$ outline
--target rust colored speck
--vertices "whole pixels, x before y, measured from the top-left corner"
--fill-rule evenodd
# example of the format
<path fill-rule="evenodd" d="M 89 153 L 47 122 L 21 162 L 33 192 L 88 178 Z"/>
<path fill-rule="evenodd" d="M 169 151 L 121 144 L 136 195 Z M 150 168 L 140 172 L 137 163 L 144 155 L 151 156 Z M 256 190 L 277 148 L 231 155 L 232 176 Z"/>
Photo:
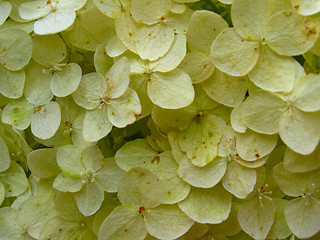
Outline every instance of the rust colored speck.
<path fill-rule="evenodd" d="M 68 121 L 63 122 L 68 126 L 70 125 L 70 122 Z"/>
<path fill-rule="evenodd" d="M 155 162 L 157 162 L 159 165 L 160 159 L 160 158 L 161 157 L 157 156 L 154 158 L 153 159 L 151 162 L 153 164 Z"/>
<path fill-rule="evenodd" d="M 163 16 L 160 18 L 163 22 L 165 19 L 165 17 Z"/>
<path fill-rule="evenodd" d="M 256 155 L 255 153 L 255 157 L 258 158 L 260 157 L 260 154 L 257 153 Z"/>
<path fill-rule="evenodd" d="M 49 0 L 47 1 L 47 5 L 51 4 L 52 2 L 53 1 Z"/>
<path fill-rule="evenodd" d="M 39 106 L 36 110 L 37 112 L 41 111 L 41 106 Z"/>
<path fill-rule="evenodd" d="M 300 6 L 298 5 L 294 5 L 294 9 L 297 9 L 295 10 L 299 9 Z"/>
<path fill-rule="evenodd" d="M 142 206 L 140 207 L 139 208 L 139 213 L 143 213 L 145 210 L 146 209 Z"/>

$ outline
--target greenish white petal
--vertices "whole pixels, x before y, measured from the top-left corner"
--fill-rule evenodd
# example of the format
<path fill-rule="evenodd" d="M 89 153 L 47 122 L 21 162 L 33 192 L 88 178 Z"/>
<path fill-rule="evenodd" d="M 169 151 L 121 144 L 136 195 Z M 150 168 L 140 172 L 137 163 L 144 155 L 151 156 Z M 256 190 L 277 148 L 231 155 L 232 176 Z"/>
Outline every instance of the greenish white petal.
<path fill-rule="evenodd" d="M 286 55 L 290 56 L 299 55 L 304 53 L 308 51 L 314 44 L 318 38 L 320 33 L 320 24 L 317 20 L 302 16 L 298 14 L 291 10 L 292 11 L 283 11 L 273 15 L 269 20 L 266 26 L 266 32 L 264 37 L 267 45 L 275 51 L 281 55 Z"/>
<path fill-rule="evenodd" d="M 222 71 L 230 75 L 235 76 L 243 76 L 249 73 L 253 69 L 257 62 L 259 57 L 259 42 L 255 41 L 249 41 L 242 38 L 237 34 L 233 28 L 227 28 L 220 33 L 214 41 L 211 48 L 211 52 L 212 60 L 215 66 Z"/>
<path fill-rule="evenodd" d="M 319 133 L 320 131 L 319 126 L 320 116 L 320 112 L 311 113 L 303 112 L 296 108 L 291 108 L 283 113 L 280 119 L 279 130 L 279 134 L 284 143 L 294 151 L 298 153 L 306 155 L 312 153 L 315 149 L 319 141 Z"/>
<path fill-rule="evenodd" d="M 162 23 L 159 23 L 154 25 L 148 26 L 144 26 L 137 31 L 136 36 L 136 46 L 137 52 L 141 58 L 145 60 L 149 60 L 153 61 L 158 59 L 166 54 L 172 45 L 174 40 L 175 36 L 173 29 Z"/>
<path fill-rule="evenodd" d="M 273 203 L 272 199 L 262 196 L 260 197 L 256 196 L 251 199 L 244 202 L 241 206 L 238 213 L 238 219 L 241 227 L 245 232 L 256 240 L 265 239 L 273 224 L 276 210 L 275 204 Z"/>
<path fill-rule="evenodd" d="M 101 205 L 104 199 L 104 192 L 102 188 L 98 182 L 94 181 L 93 182 L 89 181 L 88 182 L 87 181 L 79 192 L 74 193 L 74 197 L 77 203 L 77 205 L 80 211 L 84 216 L 88 216 L 92 215 L 97 212 Z"/>
<path fill-rule="evenodd" d="M 145 221 L 146 227 L 150 235 L 154 236 L 160 239 L 175 239 L 181 236 L 188 231 L 190 227 L 194 224 L 194 221 L 187 216 L 179 208 L 177 204 L 171 205 L 161 205 L 155 208 L 149 210 L 145 215 Z"/>
<path fill-rule="evenodd" d="M 150 80 L 147 87 L 148 95 L 150 99 L 154 104 L 167 109 L 175 109 L 185 107 L 192 103 L 195 95 L 191 80 L 189 76 L 181 70 L 177 68 L 167 73 L 154 73 L 150 76 Z"/>
<path fill-rule="evenodd" d="M 51 137 L 55 134 L 59 127 L 61 119 L 61 114 L 59 104 L 56 102 L 50 102 L 40 107 L 37 108 L 40 110 L 36 110 L 32 119 L 31 124 L 31 130 L 34 135 L 42 139 L 47 139 Z"/>
<path fill-rule="evenodd" d="M 257 63 L 253 69 L 248 75 L 251 81 L 256 85 L 261 88 L 265 90 L 276 92 L 290 92 L 294 86 L 295 74 L 295 62 L 292 58 L 285 56 L 281 56 L 271 50 L 268 46 L 263 46 L 265 47 L 260 47 L 260 54 Z"/>
<path fill-rule="evenodd" d="M 228 218 L 231 208 L 231 203 L 232 195 L 223 189 L 221 185 L 218 185 L 213 188 L 206 189 L 200 188 L 192 188 L 187 198 L 178 204 L 182 211 L 188 215 L 192 219 L 200 223 L 208 223 L 215 224 L 220 223 Z"/>
<path fill-rule="evenodd" d="M 61 68 L 61 71 L 58 70 L 54 72 L 51 81 L 50 88 L 53 94 L 58 97 L 64 97 L 71 94 L 72 93 L 77 89 L 80 83 L 82 72 L 81 68 L 78 64 L 74 63 L 69 63 Z"/>
<path fill-rule="evenodd" d="M 299 198 L 290 201 L 285 209 L 285 214 L 286 220 L 290 229 L 297 237 L 302 238 L 308 238 L 312 236 L 317 233 L 320 229 L 320 210 L 319 199 L 316 199 L 311 196 L 308 196 Z"/>
<path fill-rule="evenodd" d="M 120 181 L 118 187 L 119 201 L 124 205 L 129 205 L 134 207 L 138 210 L 141 206 L 146 209 L 153 208 L 161 204 L 164 199 L 165 195 L 165 189 L 164 185 L 160 180 L 154 173 L 147 169 L 142 167 L 136 167 L 131 169 L 130 169 Z"/>

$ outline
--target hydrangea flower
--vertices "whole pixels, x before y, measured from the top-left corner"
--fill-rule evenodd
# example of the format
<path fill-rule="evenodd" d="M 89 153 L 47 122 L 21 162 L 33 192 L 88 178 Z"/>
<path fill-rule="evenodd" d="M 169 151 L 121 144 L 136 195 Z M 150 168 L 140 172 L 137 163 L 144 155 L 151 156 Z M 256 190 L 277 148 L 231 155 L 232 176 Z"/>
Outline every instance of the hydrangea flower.
<path fill-rule="evenodd" d="M 19 13 L 22 18 L 29 21 L 36 20 L 34 27 L 34 33 L 41 35 L 45 35 L 57 33 L 65 30 L 69 28 L 74 22 L 76 18 L 76 11 L 82 8 L 85 4 L 87 0 L 38 0 L 30 2 L 25 2 L 19 6 Z"/>

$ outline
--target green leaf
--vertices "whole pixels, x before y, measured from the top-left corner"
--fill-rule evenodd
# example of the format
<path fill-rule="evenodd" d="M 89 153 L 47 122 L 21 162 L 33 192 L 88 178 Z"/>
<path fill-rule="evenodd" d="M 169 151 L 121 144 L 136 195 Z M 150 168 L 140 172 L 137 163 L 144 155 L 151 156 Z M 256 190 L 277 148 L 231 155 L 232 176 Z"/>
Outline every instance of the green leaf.
<path fill-rule="evenodd" d="M 161 204 L 164 199 L 165 195 L 165 188 L 163 184 L 156 175 L 149 170 L 145 168 L 141 167 L 136 167 L 131 169 L 130 169 L 120 181 L 118 187 L 119 201 L 124 205 L 129 205 L 134 207 L 138 210 L 141 206 L 146 209 L 153 208 Z"/>
<path fill-rule="evenodd" d="M 144 26 L 137 31 L 136 36 L 136 48 L 138 53 L 141 58 L 145 60 L 149 60 L 153 61 L 158 59 L 166 54 L 172 45 L 175 37 L 173 29 L 162 23 L 159 23 L 154 25 L 148 26 Z M 156 0 L 152 2 L 157 2 Z"/>
<path fill-rule="evenodd" d="M 261 196 L 261 198 L 256 196 L 251 199 L 246 201 L 240 206 L 238 214 L 238 219 L 241 227 L 245 232 L 256 240 L 265 239 L 273 224 L 276 210 L 276 208 L 272 200 L 272 199 Z"/>
<path fill-rule="evenodd" d="M 31 130 L 34 135 L 42 139 L 47 139 L 51 137 L 55 134 L 59 127 L 61 119 L 61 114 L 59 104 L 56 102 L 50 102 L 38 108 L 39 110 L 34 113 L 31 123 Z"/>
<path fill-rule="evenodd" d="M 243 76 L 249 73 L 253 69 L 257 62 L 259 57 L 259 42 L 253 41 L 248 41 L 242 38 L 237 34 L 233 28 L 227 28 L 220 33 L 212 44 L 211 51 L 212 60 L 215 66 L 220 70 L 232 76 Z"/>
<path fill-rule="evenodd" d="M 285 209 L 285 215 L 287 223 L 290 229 L 297 237 L 302 238 L 308 238 L 312 236 L 317 233 L 320 229 L 320 210 L 319 199 L 316 199 L 311 196 L 300 197 L 289 202 Z"/>
<path fill-rule="evenodd" d="M 25 31 L 18 29 L 2 29 L 0 32 L 0 53 L 1 51 L 0 59 L 0 63 L 9 70 L 14 71 L 20 70 L 28 63 L 31 58 L 32 50 L 32 41 L 30 36 Z"/>
<path fill-rule="evenodd" d="M 194 224 L 194 221 L 187 216 L 179 208 L 177 204 L 172 205 L 161 205 L 146 212 L 145 217 L 145 221 L 146 227 L 150 235 L 151 235 L 160 239 L 175 239 L 181 236 L 188 231 L 190 227 Z"/>
<path fill-rule="evenodd" d="M 125 206 L 120 206 L 115 208 L 112 213 L 108 216 L 102 224 L 98 236 L 98 240 L 121 240 L 126 239 L 143 240 L 147 234 L 146 225 L 145 227 L 144 219 L 137 209 L 130 208 Z"/>
<path fill-rule="evenodd" d="M 61 68 L 62 71 L 56 70 L 53 74 L 50 86 L 52 93 L 56 96 L 60 97 L 64 97 L 71 94 L 72 93 L 77 89 L 80 83 L 82 72 L 81 68 L 78 64 L 74 63 L 69 63 Z"/>
<path fill-rule="evenodd" d="M 20 130 L 23 130 L 27 128 L 30 124 L 34 114 L 35 108 L 32 104 L 31 104 L 25 99 L 17 99 L 19 100 L 14 100 L 9 102 L 4 109 L 2 113 L 2 119 L 3 123 L 6 123 L 11 125 Z"/>
<path fill-rule="evenodd" d="M 213 188 L 206 189 L 200 188 L 192 188 L 187 198 L 181 202 L 178 203 L 181 210 L 185 213 L 192 219 L 200 223 L 208 223 L 215 224 L 220 223 L 228 218 L 231 208 L 231 203 L 232 195 L 223 189 L 221 185 L 218 185 Z"/>
<path fill-rule="evenodd" d="M 63 61 L 66 57 L 67 51 L 66 46 L 64 42 L 61 37 L 57 34 L 53 34 L 55 35 L 47 35 L 43 36 L 39 35 L 35 35 L 33 38 L 33 42 L 32 57 L 37 63 L 50 68 L 54 67 L 54 65 Z"/>
<path fill-rule="evenodd" d="M 57 163 L 56 157 L 57 149 L 44 148 L 42 149 L 38 149 L 33 151 L 27 156 L 27 160 L 28 166 L 32 173 L 41 178 L 49 178 L 57 176 L 60 172 L 60 171 L 59 167 Z"/>
<path fill-rule="evenodd" d="M 87 181 L 79 192 L 74 193 L 74 197 L 77 203 L 79 209 L 81 213 L 85 216 L 89 216 L 94 214 L 100 208 L 102 203 L 104 199 L 104 192 L 101 186 L 98 182 L 94 181 L 93 182 L 89 181 L 88 182 Z"/>

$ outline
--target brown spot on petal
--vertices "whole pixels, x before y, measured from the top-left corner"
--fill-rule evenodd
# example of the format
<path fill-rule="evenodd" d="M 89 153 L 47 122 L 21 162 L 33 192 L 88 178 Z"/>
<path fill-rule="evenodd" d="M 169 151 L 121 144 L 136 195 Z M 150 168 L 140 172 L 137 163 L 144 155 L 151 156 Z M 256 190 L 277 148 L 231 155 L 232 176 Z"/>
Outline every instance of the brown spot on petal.
<path fill-rule="evenodd" d="M 161 157 L 157 156 L 154 158 L 153 159 L 151 162 L 153 164 L 155 162 L 157 162 L 159 165 L 160 159 L 160 158 Z"/>
<path fill-rule="evenodd" d="M 134 116 L 136 119 L 142 115 L 140 114 L 134 114 Z M 150 135 L 150 134 L 149 133 L 149 135 Z"/>
<path fill-rule="evenodd" d="M 288 17 L 289 17 L 293 14 L 292 13 L 291 11 L 287 11 L 283 12 L 284 15 Z"/>
<path fill-rule="evenodd" d="M 139 208 L 139 213 L 143 213 L 145 210 L 146 209 L 142 206 L 140 207 Z"/>
<path fill-rule="evenodd" d="M 258 153 L 256 154 L 255 155 L 256 158 L 260 158 L 260 154 Z"/>

